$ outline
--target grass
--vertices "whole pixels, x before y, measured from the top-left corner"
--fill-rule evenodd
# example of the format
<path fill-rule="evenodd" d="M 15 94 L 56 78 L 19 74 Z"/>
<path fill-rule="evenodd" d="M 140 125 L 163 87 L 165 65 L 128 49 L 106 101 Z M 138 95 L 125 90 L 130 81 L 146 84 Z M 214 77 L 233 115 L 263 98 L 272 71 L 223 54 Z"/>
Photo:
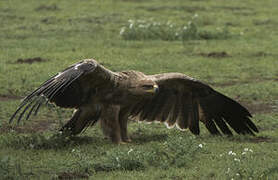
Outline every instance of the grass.
<path fill-rule="evenodd" d="M 278 124 L 278 78 L 278 66 L 277 57 L 278 35 L 276 30 L 278 25 L 278 2 L 273 0 L 261 1 L 241 1 L 237 0 L 224 2 L 220 0 L 212 1 L 184 1 L 174 0 L 170 2 L 154 0 L 83 1 L 65 0 L 57 1 L 51 0 L 42 2 L 33 0 L 26 2 L 12 0 L 0 2 L 0 147 L 0 177 L 7 179 L 185 179 L 277 179 L 278 175 Z M 258 125 L 260 132 L 256 137 L 245 136 L 223 137 L 212 137 L 202 125 L 201 135 L 196 137 L 187 131 L 183 132 L 173 129 L 169 130 L 160 124 L 147 125 L 130 122 L 129 129 L 133 142 L 129 144 L 117 146 L 104 139 L 98 125 L 76 137 L 66 138 L 56 132 L 71 115 L 71 110 L 63 110 L 55 108 L 43 108 L 38 115 L 18 126 L 8 124 L 8 120 L 23 97 L 52 75 L 81 59 L 93 57 L 113 71 L 133 69 L 149 74 L 168 72 L 181 72 L 210 84 L 217 90 L 237 100 L 246 106 L 253 114 L 253 121 Z"/>

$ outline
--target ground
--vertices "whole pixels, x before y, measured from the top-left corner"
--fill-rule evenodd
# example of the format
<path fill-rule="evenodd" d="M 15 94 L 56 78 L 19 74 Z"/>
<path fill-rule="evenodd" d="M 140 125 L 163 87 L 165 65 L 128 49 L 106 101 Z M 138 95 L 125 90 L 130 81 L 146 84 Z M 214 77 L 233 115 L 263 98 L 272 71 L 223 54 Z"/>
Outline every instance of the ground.
<path fill-rule="evenodd" d="M 158 0 L 139 0 L 77 1 L 71 0 L 27 1 L 13 0 L 0 2 L 0 147 L 0 176 L 7 179 L 77 179 L 81 178 L 96 179 L 257 179 L 277 179 L 278 175 L 278 64 L 277 58 L 278 36 L 278 1 L 271 0 L 261 1 L 245 0 L 224 1 L 220 0 L 209 1 L 177 0 L 168 1 Z M 194 136 L 188 131 L 182 132 L 175 129 L 168 130 L 163 124 L 141 124 L 131 121 L 128 126 L 133 142 L 125 145 L 114 145 L 103 137 L 98 124 L 77 137 L 62 137 L 57 131 L 70 116 L 72 111 L 50 106 L 42 109 L 38 115 L 19 125 L 8 123 L 9 118 L 15 110 L 22 98 L 51 76 L 68 66 L 84 58 L 94 58 L 109 69 L 116 71 L 131 69 L 150 74 L 166 72 L 181 72 L 207 83 L 217 90 L 238 101 L 249 109 L 253 116 L 252 120 L 256 123 L 260 131 L 256 136 L 213 137 L 202 125 L 200 136 Z"/>

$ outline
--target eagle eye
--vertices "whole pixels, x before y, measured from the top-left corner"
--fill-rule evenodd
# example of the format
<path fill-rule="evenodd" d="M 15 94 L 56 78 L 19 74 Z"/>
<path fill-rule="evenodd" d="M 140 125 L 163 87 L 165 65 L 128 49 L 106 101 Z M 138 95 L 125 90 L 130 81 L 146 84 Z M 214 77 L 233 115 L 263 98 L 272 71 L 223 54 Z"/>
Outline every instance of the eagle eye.
<path fill-rule="evenodd" d="M 143 85 L 141 86 L 145 89 L 153 89 L 154 86 L 152 85 Z"/>

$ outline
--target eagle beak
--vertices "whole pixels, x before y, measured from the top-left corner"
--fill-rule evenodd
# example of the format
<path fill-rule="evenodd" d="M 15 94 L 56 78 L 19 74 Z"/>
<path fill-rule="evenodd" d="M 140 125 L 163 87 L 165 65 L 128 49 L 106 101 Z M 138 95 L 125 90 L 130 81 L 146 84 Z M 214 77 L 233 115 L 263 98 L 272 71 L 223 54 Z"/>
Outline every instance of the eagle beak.
<path fill-rule="evenodd" d="M 153 85 L 153 87 L 144 91 L 148 92 L 154 94 L 154 93 L 158 93 L 159 92 L 159 88 L 158 85 Z"/>
<path fill-rule="evenodd" d="M 159 92 L 159 88 L 158 85 L 154 85 L 153 87 L 154 93 L 158 93 Z"/>
<path fill-rule="evenodd" d="M 154 93 L 158 93 L 159 90 L 158 85 L 155 84 L 152 89 L 147 90 L 147 92 Z"/>

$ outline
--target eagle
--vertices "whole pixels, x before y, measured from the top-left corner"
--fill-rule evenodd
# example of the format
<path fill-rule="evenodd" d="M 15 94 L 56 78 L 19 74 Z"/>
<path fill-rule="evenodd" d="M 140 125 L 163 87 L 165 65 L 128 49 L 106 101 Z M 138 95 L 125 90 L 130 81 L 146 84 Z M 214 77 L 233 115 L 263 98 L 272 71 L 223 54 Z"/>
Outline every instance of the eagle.
<path fill-rule="evenodd" d="M 59 130 L 63 133 L 70 135 L 77 135 L 100 120 L 100 126 L 105 137 L 117 144 L 130 142 L 131 140 L 127 132 L 127 126 L 129 118 L 138 121 L 153 122 L 157 121 L 163 123 L 169 128 L 177 127 L 181 131 L 188 129 L 197 136 L 200 132 L 199 121 L 203 123 L 210 133 L 214 135 L 233 135 L 233 131 L 239 134 L 247 134 L 254 135 L 259 132 L 256 126 L 251 119 L 252 116 L 248 110 L 236 101 L 218 92 L 208 85 L 200 81 L 181 73 L 166 73 L 151 75 L 145 75 L 144 73 L 132 70 L 128 71 L 114 72 L 106 68 L 93 59 L 85 59 L 63 70 L 43 83 L 35 90 L 25 97 L 9 121 L 10 123 L 16 118 L 18 124 L 24 116 L 27 121 L 32 114 L 36 115 L 41 105 L 51 103 L 63 108 L 70 108 L 75 109 L 71 119 Z"/>

